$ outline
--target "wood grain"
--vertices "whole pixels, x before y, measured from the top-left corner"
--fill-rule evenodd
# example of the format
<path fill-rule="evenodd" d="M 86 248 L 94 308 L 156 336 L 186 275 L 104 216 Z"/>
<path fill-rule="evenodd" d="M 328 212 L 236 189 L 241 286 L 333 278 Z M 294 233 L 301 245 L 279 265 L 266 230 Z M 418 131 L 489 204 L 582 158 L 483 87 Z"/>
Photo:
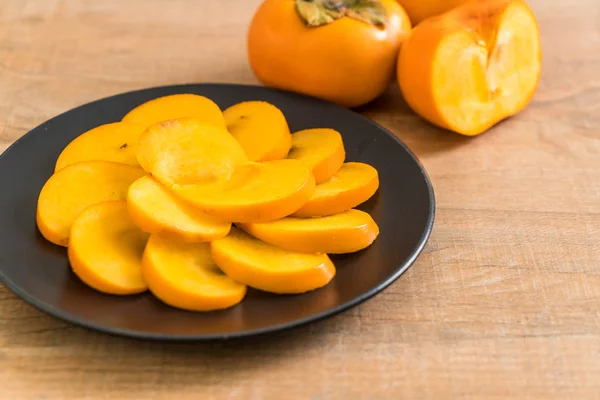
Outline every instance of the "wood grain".
<path fill-rule="evenodd" d="M 296 330 L 257 339 L 207 345 L 171 345 L 128 340 L 86 331 L 45 316 L 0 286 L 0 399 L 31 400 L 36 399 L 314 399 L 589 399 L 600 398 L 600 64 L 600 3 L 596 0 L 530 0 L 541 26 L 544 57 L 542 82 L 533 101 L 525 111 L 478 138 L 468 139 L 432 128 L 410 112 L 396 87 L 360 112 L 392 130 L 416 152 L 432 177 L 439 206 L 434 232 L 422 256 L 410 271 L 382 294 L 342 315 Z M 0 151 L 36 125 L 77 105 L 120 92 L 157 85 L 205 81 L 256 83 L 246 61 L 245 32 L 258 0 L 203 1 L 191 0 L 3 0 L 0 4 Z"/>

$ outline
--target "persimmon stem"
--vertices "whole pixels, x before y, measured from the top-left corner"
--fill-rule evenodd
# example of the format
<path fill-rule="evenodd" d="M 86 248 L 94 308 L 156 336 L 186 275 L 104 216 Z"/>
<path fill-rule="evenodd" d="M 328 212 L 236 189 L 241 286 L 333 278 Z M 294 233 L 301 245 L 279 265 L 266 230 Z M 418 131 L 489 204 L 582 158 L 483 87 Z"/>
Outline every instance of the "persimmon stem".
<path fill-rule="evenodd" d="M 381 26 L 385 25 L 386 19 L 386 11 L 380 0 L 295 0 L 296 9 L 300 17 L 308 27 L 316 27 L 328 24 L 343 17 L 348 17 L 376 26 Z"/>

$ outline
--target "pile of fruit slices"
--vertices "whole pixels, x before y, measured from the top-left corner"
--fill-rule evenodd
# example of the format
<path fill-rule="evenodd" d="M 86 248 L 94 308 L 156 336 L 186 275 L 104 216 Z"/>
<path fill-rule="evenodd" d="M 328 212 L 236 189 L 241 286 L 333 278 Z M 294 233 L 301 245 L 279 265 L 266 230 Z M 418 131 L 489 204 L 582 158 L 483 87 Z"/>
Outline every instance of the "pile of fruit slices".
<path fill-rule="evenodd" d="M 100 292 L 117 295 L 135 294 L 149 290 L 167 305 L 193 311 L 207 311 L 228 308 L 242 301 L 248 287 L 279 294 L 305 293 L 328 284 L 337 271 L 328 255 L 355 252 L 368 247 L 378 236 L 379 228 L 369 214 L 354 208 L 374 195 L 379 186 L 378 173 L 372 166 L 357 162 L 345 162 L 345 150 L 341 135 L 331 128 L 309 129 L 290 134 L 286 119 L 280 110 L 267 102 L 251 101 L 236 104 L 223 111 L 209 98 L 192 94 L 181 94 L 157 98 L 134 108 L 121 121 L 96 127 L 75 138 L 60 154 L 53 174 L 43 187 L 38 199 L 37 224 L 42 235 L 52 243 L 68 247 L 68 256 L 73 272 L 85 283 Z"/>

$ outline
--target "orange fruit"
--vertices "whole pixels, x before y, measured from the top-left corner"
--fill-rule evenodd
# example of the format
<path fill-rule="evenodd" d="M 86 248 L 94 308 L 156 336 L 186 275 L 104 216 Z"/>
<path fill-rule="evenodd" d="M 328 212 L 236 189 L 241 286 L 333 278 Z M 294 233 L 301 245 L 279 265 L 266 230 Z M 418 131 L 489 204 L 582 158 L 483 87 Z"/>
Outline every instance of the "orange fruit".
<path fill-rule="evenodd" d="M 75 274 L 87 285 L 99 291 L 110 294 L 121 295 L 140 293 L 148 289 L 142 275 L 142 269 L 141 264 L 143 251 L 149 236 L 138 228 L 129 217 L 125 201 L 110 201 L 93 205 L 87 208 L 78 215 L 73 224 L 68 252 L 69 261 Z"/>
<path fill-rule="evenodd" d="M 467 3 L 444 14 L 426 20 L 417 26 L 401 48 L 398 65 L 398 82 L 408 104 L 416 113 L 437 126 L 468 136 L 481 134 L 502 120 L 518 113 L 529 103 L 538 85 L 541 69 L 541 49 L 537 21 L 532 11 L 525 2 L 518 0 L 481 0 Z"/>
<path fill-rule="evenodd" d="M 332 129 L 326 128 L 320 128 L 316 129 L 307 129 L 296 132 L 292 135 L 292 148 L 288 155 L 288 159 L 295 159 L 303 162 L 311 169 L 317 184 L 324 182 L 330 178 L 337 172 L 344 162 L 345 158 L 345 149 L 340 133 Z"/>
<path fill-rule="evenodd" d="M 246 293 L 246 286 L 233 280 L 224 274 L 212 261 L 210 243 L 185 243 L 174 238 L 158 235 L 152 235 L 147 244 L 143 258 L 143 276 L 151 292 L 163 302 L 177 308 L 193 311 L 209 311 L 228 308 L 242 301 Z"/>
<path fill-rule="evenodd" d="M 232 228 L 228 236 L 211 242 L 212 257 L 215 262 L 227 275 L 235 280 L 257 289 L 273 293 L 284 294 L 302 293 L 320 288 L 330 282 L 335 275 L 335 267 L 326 254 L 315 254 L 301 253 L 283 249 L 257 239 L 236 228 Z"/>

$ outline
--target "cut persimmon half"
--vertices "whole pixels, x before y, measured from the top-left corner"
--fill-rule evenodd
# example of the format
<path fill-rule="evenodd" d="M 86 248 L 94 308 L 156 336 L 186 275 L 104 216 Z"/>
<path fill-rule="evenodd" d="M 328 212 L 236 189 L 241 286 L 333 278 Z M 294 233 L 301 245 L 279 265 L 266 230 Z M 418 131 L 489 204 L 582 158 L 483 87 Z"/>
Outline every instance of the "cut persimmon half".
<path fill-rule="evenodd" d="M 292 147 L 288 155 L 288 159 L 295 159 L 303 162 L 310 168 L 315 178 L 317 184 L 321 183 L 327 180 L 337 172 L 344 162 L 345 158 L 345 149 L 340 133 L 332 129 L 326 128 L 317 128 L 315 129 L 308 129 L 299 131 L 292 134 Z"/>
<path fill-rule="evenodd" d="M 59 156 L 55 166 L 55 171 L 59 170 L 67 166 L 78 162 L 87 161 L 111 161 L 135 166 L 139 166 L 136 156 L 137 141 L 139 137 L 145 129 L 144 126 L 125 122 L 117 122 L 101 125 L 85 132 L 69 143 L 64 149 Z"/>
<path fill-rule="evenodd" d="M 129 217 L 125 201 L 110 201 L 93 205 L 87 208 L 78 215 L 73 224 L 71 231 L 71 238 L 68 250 L 68 258 L 74 272 L 84 283 L 98 291 L 110 294 L 121 295 L 140 293 L 147 290 L 147 286 L 142 276 L 142 269 L 141 264 L 143 252 L 149 235 L 141 231 Z"/>
<path fill-rule="evenodd" d="M 36 221 L 38 228 L 44 237 L 51 242 L 63 246 L 68 246 L 71 227 L 77 215 L 87 207 L 97 203 L 113 200 L 125 200 L 129 186 L 136 180 L 143 176 L 144 172 L 141 168 L 119 163 L 104 161 L 87 161 L 72 164 L 54 173 L 44 185 L 38 198 Z"/>
<path fill-rule="evenodd" d="M 210 311 L 232 307 L 240 302 L 246 294 L 246 285 L 237 282 L 226 275 L 217 267 L 212 258 L 210 243 L 185 243 L 174 238 L 160 235 L 152 235 L 147 244 L 143 258 L 143 276 L 151 292 L 159 299 L 165 303 L 174 307 L 191 311 Z"/>
<path fill-rule="evenodd" d="M 208 98 L 200 95 L 185 93 L 187 94 L 177 94 L 164 96 L 156 98 L 141 104 L 130 111 L 122 118 L 122 121 L 135 123 L 146 127 L 159 123 L 171 120 L 185 118 L 192 118 L 204 123 L 210 124 L 220 128 L 225 128 L 225 123 L 222 111 L 216 103 Z"/>
<path fill-rule="evenodd" d="M 250 161 L 271 161 L 286 158 L 292 144 L 292 139 L 287 122 L 281 110 L 266 101 L 247 101 L 233 105 L 223 112 L 228 131 L 238 140 L 245 151 Z"/>
<path fill-rule="evenodd" d="M 261 163 L 250 162 L 237 168 L 230 179 L 220 181 L 213 184 L 203 185 L 175 185 L 171 188 L 175 194 L 207 214 L 224 221 L 239 222 L 258 222 L 274 220 L 291 214 L 300 208 L 313 195 L 315 188 L 314 178 L 307 167 L 299 161 L 287 159 Z"/>
<path fill-rule="evenodd" d="M 417 113 L 430 122 L 443 128 L 468 136 L 481 134 L 500 121 L 521 111 L 530 101 L 538 85 L 541 71 L 541 47 L 537 21 L 532 11 L 523 0 L 484 0 L 469 2 L 446 13 L 426 20 L 417 25 L 401 49 L 398 65 L 398 82 L 408 104 Z"/>
<path fill-rule="evenodd" d="M 310 253 L 321 253 L 339 254 L 356 252 L 365 248 L 372 244 L 379 234 L 379 227 L 368 213 L 358 210 L 350 210 L 345 212 L 320 218 L 298 218 L 290 217 L 264 223 L 238 224 L 241 228 L 255 237 L 266 242 L 282 248 L 294 251 Z"/>
<path fill-rule="evenodd" d="M 165 185 L 209 183 L 230 178 L 236 167 L 247 162 L 247 158 L 241 146 L 236 140 L 226 129 L 207 124 L 194 119 L 185 118 L 161 123 L 151 126 L 138 140 L 137 159 L 144 170 Z"/>
<path fill-rule="evenodd" d="M 257 289 L 278 294 L 290 294 L 307 292 L 324 286 L 332 280 L 336 272 L 334 265 L 325 253 L 315 254 L 301 253 L 283 249 L 259 240 L 236 228 L 232 228 L 228 236 L 211 242 L 212 256 L 215 262 L 228 276 L 237 281 Z"/>
<path fill-rule="evenodd" d="M 343 164 L 336 174 L 326 181 L 316 186 L 315 191 L 311 199 L 292 215 L 298 217 L 315 217 L 331 215 L 343 212 L 351 209 L 361 204 L 369 199 L 377 190 L 379 186 L 378 170 L 367 164 L 358 162 L 349 162 Z"/>
<path fill-rule="evenodd" d="M 135 181 L 129 188 L 127 198 L 128 209 L 133 220 L 143 231 L 150 233 L 161 233 L 175 236 L 186 242 L 200 242 L 209 241 L 226 236 L 230 229 L 231 223 L 218 220 L 209 216 L 185 202 L 176 196 L 166 187 L 150 177 L 146 176 Z"/>

